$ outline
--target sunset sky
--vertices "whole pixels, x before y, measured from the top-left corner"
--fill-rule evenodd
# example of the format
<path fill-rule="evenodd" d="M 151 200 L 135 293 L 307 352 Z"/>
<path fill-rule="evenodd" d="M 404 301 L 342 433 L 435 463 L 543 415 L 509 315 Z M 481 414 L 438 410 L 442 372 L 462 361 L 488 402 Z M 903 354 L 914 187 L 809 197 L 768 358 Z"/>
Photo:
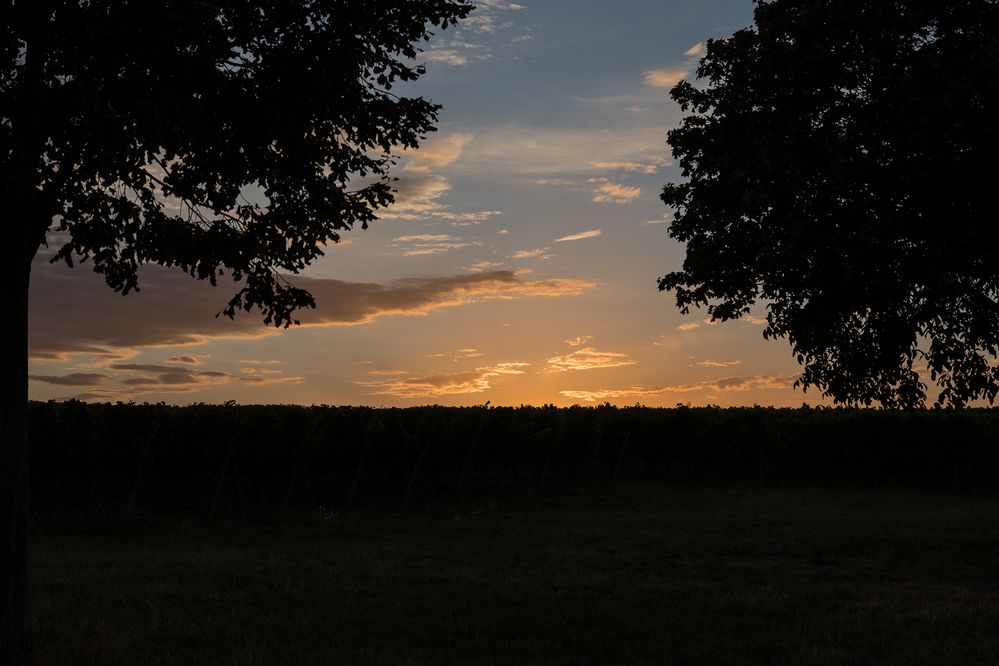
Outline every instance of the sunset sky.
<path fill-rule="evenodd" d="M 751 23 L 751 0 L 484 0 L 463 26 L 436 36 L 423 53 L 429 73 L 404 93 L 424 95 L 443 105 L 438 132 L 398 163 L 398 202 L 369 229 L 349 232 L 305 273 L 304 285 L 317 297 L 318 309 L 302 313 L 303 327 L 281 331 L 264 327 L 258 316 L 243 314 L 233 322 L 216 316 L 233 292 L 209 287 L 180 273 L 151 268 L 141 273 L 141 292 L 124 298 L 111 292 L 85 264 L 70 271 L 40 255 L 33 267 L 31 301 L 31 398 L 139 401 L 405 405 L 429 404 L 636 404 L 800 405 L 820 398 L 789 387 L 798 371 L 786 341 L 764 342 L 759 317 L 711 326 L 701 312 L 681 317 L 671 295 L 658 292 L 656 278 L 681 265 L 683 248 L 666 237 L 667 211 L 657 196 L 665 183 L 680 178 L 665 144 L 666 131 L 678 123 L 681 111 L 668 97 L 668 88 L 693 71 L 706 39 L 725 36 Z"/>

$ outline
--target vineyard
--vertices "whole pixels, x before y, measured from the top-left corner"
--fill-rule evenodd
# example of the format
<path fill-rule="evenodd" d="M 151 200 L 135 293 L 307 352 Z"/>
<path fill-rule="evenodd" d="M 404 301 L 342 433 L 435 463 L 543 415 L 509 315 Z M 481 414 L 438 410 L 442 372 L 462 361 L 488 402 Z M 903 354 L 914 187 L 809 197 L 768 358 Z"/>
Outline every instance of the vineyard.
<path fill-rule="evenodd" d="M 564 493 L 599 484 L 632 481 L 681 481 L 899 485 L 983 493 L 999 490 L 999 411 L 989 410 L 896 412 L 840 409 L 577 407 L 420 407 L 401 409 L 333 407 L 206 405 L 35 403 L 30 406 L 33 502 L 36 509 L 89 508 L 141 509 L 212 517 L 262 509 L 407 505 L 464 498 L 493 498 L 526 493 Z"/>

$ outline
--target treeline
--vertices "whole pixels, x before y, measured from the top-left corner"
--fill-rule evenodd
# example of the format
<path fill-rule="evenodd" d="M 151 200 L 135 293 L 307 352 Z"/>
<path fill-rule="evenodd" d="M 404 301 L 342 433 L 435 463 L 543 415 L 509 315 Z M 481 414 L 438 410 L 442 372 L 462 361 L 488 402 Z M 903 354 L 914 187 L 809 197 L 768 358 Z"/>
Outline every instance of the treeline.
<path fill-rule="evenodd" d="M 38 402 L 29 405 L 33 501 L 36 509 L 94 507 L 140 508 L 213 516 L 256 507 L 347 507 L 365 505 L 398 505 L 459 498 L 496 498 L 515 493 L 565 492 L 595 483 L 687 480 L 918 485 L 975 492 L 999 492 L 999 411 L 982 409 L 897 412 L 841 409 L 578 407 L 420 407 L 400 409 L 283 406 L 104 404 Z"/>

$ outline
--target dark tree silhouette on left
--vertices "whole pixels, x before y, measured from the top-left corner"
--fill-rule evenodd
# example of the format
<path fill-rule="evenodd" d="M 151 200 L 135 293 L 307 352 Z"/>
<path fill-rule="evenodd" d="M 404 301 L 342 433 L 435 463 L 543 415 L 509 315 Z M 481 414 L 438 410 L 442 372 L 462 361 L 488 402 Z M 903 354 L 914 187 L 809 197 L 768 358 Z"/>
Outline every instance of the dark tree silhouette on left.
<path fill-rule="evenodd" d="M 0 5 L 0 184 L 5 218 L 0 274 L 7 297 L 0 332 L 0 640 L 8 654 L 23 637 L 28 516 L 27 373 L 27 313 L 30 264 L 41 246 L 58 238 L 57 262 L 90 262 L 111 288 L 124 294 L 138 288 L 137 268 L 146 262 L 175 267 L 214 285 L 223 274 L 240 285 L 222 313 L 259 309 L 268 325 L 289 326 L 297 308 L 314 306 L 312 296 L 281 277 L 301 270 L 344 230 L 376 220 L 375 211 L 393 201 L 389 170 L 399 149 L 416 147 L 434 127 L 439 107 L 424 98 L 397 96 L 392 87 L 423 75 L 418 46 L 436 29 L 450 28 L 474 8 L 468 0 L 9 0 Z M 251 187 L 263 203 L 251 203 L 245 195 Z"/>

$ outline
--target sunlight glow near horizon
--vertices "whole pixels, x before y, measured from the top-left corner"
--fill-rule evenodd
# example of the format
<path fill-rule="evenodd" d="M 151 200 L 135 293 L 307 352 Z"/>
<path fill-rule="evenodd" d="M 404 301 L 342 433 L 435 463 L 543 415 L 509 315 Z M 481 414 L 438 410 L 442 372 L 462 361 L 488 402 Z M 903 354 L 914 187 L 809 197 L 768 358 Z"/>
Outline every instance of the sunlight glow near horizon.
<path fill-rule="evenodd" d="M 318 310 L 303 313 L 303 328 L 280 331 L 265 328 L 254 315 L 241 314 L 235 323 L 213 317 L 232 294 L 158 269 L 142 272 L 143 291 L 122 299 L 83 265 L 72 271 L 37 260 L 32 275 L 32 399 L 138 400 L 142 401 L 406 405 L 427 404 L 637 404 L 799 405 L 819 398 L 790 388 L 798 371 L 786 342 L 768 343 L 761 338 L 760 318 L 711 326 L 702 313 L 681 317 L 670 295 L 657 292 L 656 279 L 682 262 L 683 249 L 665 237 L 668 212 L 657 197 L 664 183 L 680 177 L 665 144 L 666 131 L 678 123 L 681 111 L 668 97 L 668 85 L 694 69 L 706 39 L 725 36 L 752 21 L 750 0 L 600 2 L 571 0 L 515 3 L 488 0 L 461 27 L 436 36 L 423 53 L 429 74 L 404 93 L 424 95 L 443 105 L 438 132 L 400 160 L 397 202 L 367 231 L 353 230 L 304 274 L 317 297 Z"/>

